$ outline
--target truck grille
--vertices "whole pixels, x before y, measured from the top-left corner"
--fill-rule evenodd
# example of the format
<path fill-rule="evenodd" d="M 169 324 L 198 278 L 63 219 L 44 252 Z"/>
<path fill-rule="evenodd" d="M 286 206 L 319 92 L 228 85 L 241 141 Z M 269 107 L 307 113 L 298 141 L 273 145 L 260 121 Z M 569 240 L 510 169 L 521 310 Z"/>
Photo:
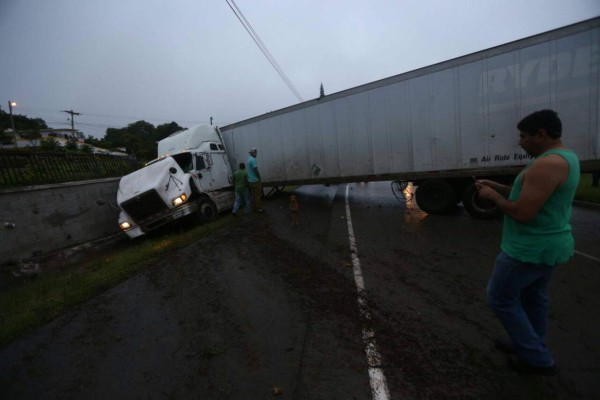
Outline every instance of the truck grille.
<path fill-rule="evenodd" d="M 168 210 L 168 206 L 163 201 L 155 190 L 150 190 L 120 204 L 121 206 L 126 213 L 135 221 L 139 223 L 147 218 L 151 216 Z"/>

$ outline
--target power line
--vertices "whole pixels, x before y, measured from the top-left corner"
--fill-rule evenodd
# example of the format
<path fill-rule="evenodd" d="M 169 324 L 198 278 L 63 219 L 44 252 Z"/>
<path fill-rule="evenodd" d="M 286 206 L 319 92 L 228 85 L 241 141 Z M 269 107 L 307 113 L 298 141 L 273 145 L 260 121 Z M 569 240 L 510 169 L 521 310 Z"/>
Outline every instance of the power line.
<path fill-rule="evenodd" d="M 305 101 L 296 89 L 283 70 L 272 55 L 266 46 L 262 41 L 249 22 L 245 17 L 237 5 L 233 0 L 227 0 L 231 2 L 239 14 L 239 16 L 233 8 L 232 9 L 240 21 L 252 38 L 259 48 L 263 53 L 282 78 L 286 84 L 294 94 L 300 101 Z M 240 15 L 243 20 L 240 19 Z"/>
<path fill-rule="evenodd" d="M 163 121 L 168 119 L 155 119 L 157 118 L 151 119 L 147 118 L 130 116 L 116 115 L 98 114 L 86 112 L 82 112 L 80 115 L 91 117 L 109 118 L 114 119 L 132 120 L 159 121 Z M 55 113 L 66 112 L 64 111 L 54 110 L 37 108 L 27 107 L 20 107 L 21 109 L 26 110 L 39 111 L 51 113 Z M 42 113 L 37 113 L 40 114 Z"/>
<path fill-rule="evenodd" d="M 195 124 L 204 123 L 207 121 L 191 120 L 181 120 L 175 121 L 171 118 L 148 118 L 137 116 L 112 115 L 108 114 L 100 114 L 85 112 L 84 110 L 80 115 L 89 117 L 93 117 L 105 119 L 118 119 L 135 121 L 139 121 L 141 120 L 149 122 L 153 121 L 161 123 L 170 123 L 164 121 L 170 121 L 183 124 Z M 40 115 L 39 119 L 40 118 L 47 120 L 49 117 L 40 116 L 44 113 L 59 113 L 64 111 L 45 109 L 41 108 L 25 107 L 20 107 L 20 109 L 24 110 L 39 111 L 33 114 L 36 115 Z M 101 127 L 114 127 L 109 125 L 95 125 Z M 78 126 L 79 125 L 87 125 L 82 122 L 78 122 Z M 93 124 L 86 124 L 91 125 Z"/>
<path fill-rule="evenodd" d="M 296 89 L 283 70 L 271 54 L 258 35 L 254 30 L 237 5 L 234 0 L 226 0 L 227 3 L 253 40 L 280 76 L 291 91 L 297 97 L 300 102 L 305 101 Z"/>

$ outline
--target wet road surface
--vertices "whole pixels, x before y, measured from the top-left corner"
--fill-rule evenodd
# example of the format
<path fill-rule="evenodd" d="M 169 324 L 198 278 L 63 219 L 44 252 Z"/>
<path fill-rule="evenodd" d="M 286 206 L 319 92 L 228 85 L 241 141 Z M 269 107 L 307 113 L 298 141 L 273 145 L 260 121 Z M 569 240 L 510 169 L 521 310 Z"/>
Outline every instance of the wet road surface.
<path fill-rule="evenodd" d="M 296 189 L 301 209 L 300 226 L 291 226 L 286 195 L 266 202 L 267 214 L 241 217 L 209 237 L 169 254 L 165 260 L 0 351 L 0 390 L 10 398 L 26 399 L 57 398 L 142 398 L 263 399 L 267 398 L 310 399 L 375 399 L 371 386 L 363 337 L 366 324 L 373 333 L 381 356 L 380 363 L 391 399 L 488 398 L 537 398 L 560 399 L 600 397 L 599 305 L 600 255 L 596 242 L 600 234 L 600 212 L 596 209 L 574 209 L 573 226 L 578 253 L 569 264 L 558 268 L 550 288 L 551 307 L 548 343 L 563 372 L 556 378 L 520 376 L 507 368 L 504 355 L 493 349 L 492 340 L 503 335 L 503 330 L 485 303 L 485 287 L 500 243 L 501 221 L 472 220 L 459 206 L 452 216 L 427 216 L 410 201 L 402 203 L 393 196 L 389 182 L 350 185 L 347 196 L 371 321 L 361 318 L 348 237 L 348 217 L 345 207 L 346 186 L 309 186 Z"/>

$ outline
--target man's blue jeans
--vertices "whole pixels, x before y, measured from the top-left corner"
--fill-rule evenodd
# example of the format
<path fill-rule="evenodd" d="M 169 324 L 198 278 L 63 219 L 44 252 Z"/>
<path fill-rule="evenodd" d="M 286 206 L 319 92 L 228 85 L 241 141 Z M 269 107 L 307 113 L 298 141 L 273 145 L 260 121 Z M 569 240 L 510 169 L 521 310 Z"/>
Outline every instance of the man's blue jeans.
<path fill-rule="evenodd" d="M 489 304 L 496 314 L 515 345 L 518 356 L 522 361 L 531 365 L 542 367 L 553 365 L 553 361 L 550 353 L 545 344 L 545 339 L 548 316 L 548 299 L 546 289 L 552 277 L 554 266 L 542 264 L 523 263 L 501 252 L 496 259 L 493 271 L 487 287 L 487 293 Z"/>
<path fill-rule="evenodd" d="M 251 202 L 250 191 L 247 189 L 242 193 L 235 192 L 235 199 L 233 208 L 232 212 L 237 214 L 237 212 L 241 206 L 245 206 L 244 207 L 246 213 L 250 213 L 251 211 Z"/>

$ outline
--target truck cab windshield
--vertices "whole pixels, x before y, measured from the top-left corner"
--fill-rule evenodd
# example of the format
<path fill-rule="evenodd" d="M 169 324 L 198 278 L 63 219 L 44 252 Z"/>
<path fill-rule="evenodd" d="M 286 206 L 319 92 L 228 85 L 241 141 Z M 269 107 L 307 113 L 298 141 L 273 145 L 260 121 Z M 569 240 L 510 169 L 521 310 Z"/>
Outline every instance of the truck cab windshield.
<path fill-rule="evenodd" d="M 186 173 L 192 170 L 193 168 L 192 156 L 191 153 L 186 152 L 184 153 L 180 153 L 173 156 L 172 157 L 178 164 L 181 168 Z"/>

